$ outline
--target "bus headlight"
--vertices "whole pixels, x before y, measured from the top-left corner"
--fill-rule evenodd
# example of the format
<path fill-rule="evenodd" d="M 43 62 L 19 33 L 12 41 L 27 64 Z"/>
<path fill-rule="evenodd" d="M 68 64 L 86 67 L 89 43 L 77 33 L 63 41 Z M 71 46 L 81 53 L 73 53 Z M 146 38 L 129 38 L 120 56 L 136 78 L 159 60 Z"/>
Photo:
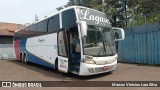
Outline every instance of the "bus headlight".
<path fill-rule="evenodd" d="M 84 60 L 84 63 L 89 64 L 95 64 L 95 61 L 93 60 Z"/>

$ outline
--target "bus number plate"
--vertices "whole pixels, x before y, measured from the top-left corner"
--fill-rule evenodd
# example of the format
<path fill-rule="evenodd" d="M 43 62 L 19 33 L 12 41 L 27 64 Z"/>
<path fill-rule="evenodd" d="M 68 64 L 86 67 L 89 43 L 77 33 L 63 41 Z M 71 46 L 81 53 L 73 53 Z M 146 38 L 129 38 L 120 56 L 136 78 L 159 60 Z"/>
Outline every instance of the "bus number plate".
<path fill-rule="evenodd" d="M 103 70 L 105 70 L 109 69 L 109 66 L 105 66 L 104 65 Z"/>

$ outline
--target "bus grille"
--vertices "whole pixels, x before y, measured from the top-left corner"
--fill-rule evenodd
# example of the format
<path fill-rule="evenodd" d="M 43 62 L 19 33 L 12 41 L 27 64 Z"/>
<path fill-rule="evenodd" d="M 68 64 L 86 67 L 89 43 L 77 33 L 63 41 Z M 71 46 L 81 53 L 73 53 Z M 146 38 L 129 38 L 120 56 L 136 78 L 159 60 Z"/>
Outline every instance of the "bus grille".
<path fill-rule="evenodd" d="M 107 69 L 105 70 L 104 71 L 102 67 L 100 68 L 95 68 L 95 72 L 103 72 L 111 70 L 115 68 L 115 65 L 111 66 Z"/>
<path fill-rule="evenodd" d="M 114 62 L 114 60 L 112 58 L 111 60 L 103 61 L 95 61 L 97 65 L 101 65 L 110 64 Z"/>

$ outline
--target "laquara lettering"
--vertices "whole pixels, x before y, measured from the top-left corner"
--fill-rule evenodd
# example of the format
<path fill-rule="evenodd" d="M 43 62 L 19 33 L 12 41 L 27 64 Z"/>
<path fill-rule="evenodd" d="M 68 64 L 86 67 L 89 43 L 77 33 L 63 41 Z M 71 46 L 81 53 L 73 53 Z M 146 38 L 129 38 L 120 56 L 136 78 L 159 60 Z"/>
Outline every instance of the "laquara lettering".
<path fill-rule="evenodd" d="M 95 24 L 103 23 L 105 25 L 106 24 L 110 24 L 110 21 L 104 17 L 97 16 L 95 15 L 91 15 L 89 10 L 80 10 L 80 12 L 82 16 L 82 17 L 79 18 L 82 20 L 88 20 L 95 21 Z"/>

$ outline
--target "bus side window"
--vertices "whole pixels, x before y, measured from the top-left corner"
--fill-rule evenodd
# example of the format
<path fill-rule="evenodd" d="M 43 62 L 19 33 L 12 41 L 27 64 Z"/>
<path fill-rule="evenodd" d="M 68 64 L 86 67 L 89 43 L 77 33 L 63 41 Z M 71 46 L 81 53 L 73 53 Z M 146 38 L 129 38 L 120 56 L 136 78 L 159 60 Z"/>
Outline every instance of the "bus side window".
<path fill-rule="evenodd" d="M 62 12 L 62 27 L 65 28 L 70 28 L 71 27 L 76 26 L 76 17 L 74 9 L 69 9 L 69 10 Z"/>
<path fill-rule="evenodd" d="M 28 31 L 31 29 L 28 27 L 23 30 Z"/>
<path fill-rule="evenodd" d="M 49 19 L 45 20 L 39 23 L 38 24 L 37 32 L 47 32 L 47 26 L 48 20 Z"/>
<path fill-rule="evenodd" d="M 59 18 L 59 14 L 49 19 L 48 26 L 48 30 L 49 34 L 51 32 L 57 32 L 60 28 Z"/>
<path fill-rule="evenodd" d="M 37 24 L 33 25 L 32 25 L 29 30 L 30 31 L 36 32 L 37 28 Z"/>

